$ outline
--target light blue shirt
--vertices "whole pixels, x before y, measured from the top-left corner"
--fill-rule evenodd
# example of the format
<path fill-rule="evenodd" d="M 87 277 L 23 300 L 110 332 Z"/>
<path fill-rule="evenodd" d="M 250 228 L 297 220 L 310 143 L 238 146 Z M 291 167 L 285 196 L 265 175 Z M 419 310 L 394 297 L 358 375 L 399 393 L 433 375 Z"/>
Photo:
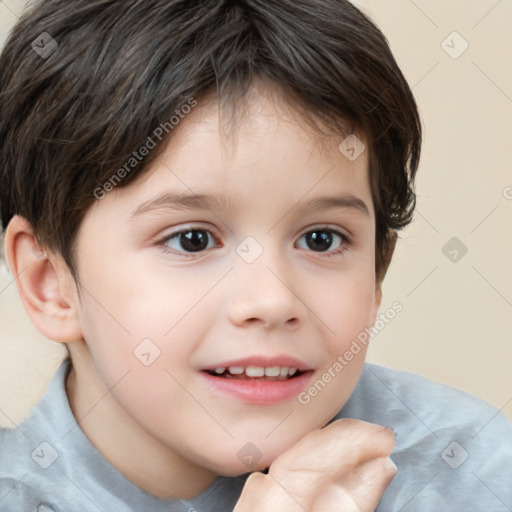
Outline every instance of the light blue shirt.
<path fill-rule="evenodd" d="M 486 403 L 461 391 L 431 382 L 419 376 L 366 363 L 356 389 L 347 403 L 335 418 L 355 418 L 391 427 L 395 430 L 397 441 L 392 457 L 398 468 L 398 473 L 385 492 L 378 507 L 377 512 L 512 512 L 512 425 L 503 415 Z M 220 477 L 207 489 L 192 500 L 160 500 L 140 489 L 125 478 L 92 446 L 79 427 L 71 411 L 64 386 L 70 363 L 65 362 L 61 365 L 43 397 L 26 420 L 14 429 L 4 429 L 0 434 L 0 512 L 122 512 L 129 511 L 152 512 L 226 512 L 233 509 L 239 497 L 247 475 L 234 478 Z"/>

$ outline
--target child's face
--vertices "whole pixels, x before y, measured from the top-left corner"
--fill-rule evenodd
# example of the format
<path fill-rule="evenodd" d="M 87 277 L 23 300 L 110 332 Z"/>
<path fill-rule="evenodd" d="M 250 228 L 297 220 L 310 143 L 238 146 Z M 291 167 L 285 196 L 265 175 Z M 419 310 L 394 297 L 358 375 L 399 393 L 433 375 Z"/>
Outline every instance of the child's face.
<path fill-rule="evenodd" d="M 141 438 L 160 444 L 160 448 L 219 474 L 240 474 L 255 468 L 244 465 L 237 454 L 247 443 L 253 443 L 263 455 L 256 468 L 265 468 L 278 455 L 309 432 L 324 425 L 347 401 L 360 375 L 365 355 L 364 348 L 336 372 L 332 366 L 349 348 L 358 334 L 373 323 L 381 296 L 375 282 L 375 220 L 368 177 L 367 151 L 352 163 L 338 149 L 342 136 L 324 142 L 296 115 L 256 94 L 250 104 L 250 113 L 236 130 L 236 143 L 219 135 L 219 112 L 214 105 L 198 106 L 182 123 L 165 151 L 144 177 L 128 187 L 115 189 L 89 209 L 77 238 L 77 266 L 82 288 L 79 303 L 79 321 L 97 373 L 121 408 L 116 416 L 121 420 L 126 413 L 139 424 Z M 250 366 L 252 361 L 255 366 L 301 366 L 305 373 L 286 382 L 252 381 L 208 375 L 205 370 L 228 366 Z M 331 368 L 330 380 L 316 396 L 303 394 Z M 276 358 L 266 365 L 261 358 Z M 81 361 L 74 361 L 77 373 Z"/>

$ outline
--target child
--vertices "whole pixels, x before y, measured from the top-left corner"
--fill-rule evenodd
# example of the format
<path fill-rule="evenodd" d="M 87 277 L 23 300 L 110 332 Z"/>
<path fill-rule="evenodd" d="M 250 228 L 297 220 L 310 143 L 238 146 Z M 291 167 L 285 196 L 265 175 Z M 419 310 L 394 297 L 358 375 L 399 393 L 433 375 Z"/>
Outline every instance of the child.
<path fill-rule="evenodd" d="M 43 335 L 67 346 L 69 353 L 38 405 L 23 423 L 0 433 L 0 511 L 268 511 L 277 507 L 285 511 L 504 511 L 512 509 L 512 431 L 506 419 L 480 400 L 416 376 L 365 363 L 368 332 L 378 317 L 382 283 L 393 252 L 397 232 L 410 222 L 414 207 L 413 185 L 420 153 L 421 127 L 415 101 L 379 29 L 346 0 L 47 0 L 34 5 L 16 26 L 0 58 L 0 205 L 5 234 L 5 253 L 27 313 Z M 402 306 L 397 302 L 385 315 L 399 314 Z"/>

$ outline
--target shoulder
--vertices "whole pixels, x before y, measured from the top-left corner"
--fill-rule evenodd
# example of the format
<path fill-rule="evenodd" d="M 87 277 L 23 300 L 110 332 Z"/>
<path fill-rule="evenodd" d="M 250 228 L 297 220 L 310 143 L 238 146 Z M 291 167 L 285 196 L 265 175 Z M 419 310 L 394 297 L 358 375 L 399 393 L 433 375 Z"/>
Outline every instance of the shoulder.
<path fill-rule="evenodd" d="M 69 364 L 63 363 L 52 380 L 44 395 L 26 420 L 16 427 L 0 431 L 0 512 L 67 512 L 71 510 L 110 510 L 118 512 L 141 510 L 152 512 L 167 510 L 183 510 L 182 500 L 161 500 L 140 489 L 128 480 L 99 453 L 82 432 L 72 413 L 66 394 L 66 380 Z M 198 499 L 197 503 L 214 503 L 224 510 L 232 509 L 243 486 L 243 478 L 225 478 L 217 479 Z M 196 506 L 197 510 L 211 510 L 207 507 Z"/>
<path fill-rule="evenodd" d="M 58 369 L 42 398 L 25 420 L 18 425 L 0 430 L 0 510 L 38 510 L 41 495 L 58 495 L 59 489 L 54 485 L 56 468 L 55 461 L 60 458 L 59 439 L 69 420 L 66 413 L 68 405 L 66 396 L 65 381 L 69 363 L 64 362 Z"/>
<path fill-rule="evenodd" d="M 418 375 L 367 363 L 351 398 L 336 418 L 350 417 L 394 428 L 397 439 L 392 458 L 398 466 L 398 473 L 384 495 L 379 511 L 407 510 L 424 511 L 436 509 L 444 509 L 489 510 L 503 511 L 512 509 L 512 426 L 509 420 L 496 409 L 482 400 L 458 389 L 436 383 Z"/>
<path fill-rule="evenodd" d="M 411 416 L 435 429 L 452 428 L 454 424 L 476 433 L 490 420 L 496 415 L 496 425 L 510 433 L 511 423 L 492 406 L 483 400 L 464 391 L 432 381 L 417 374 L 388 368 L 374 364 L 366 363 L 358 384 L 347 406 L 351 410 L 367 415 L 393 419 L 393 421 L 411 421 Z"/>

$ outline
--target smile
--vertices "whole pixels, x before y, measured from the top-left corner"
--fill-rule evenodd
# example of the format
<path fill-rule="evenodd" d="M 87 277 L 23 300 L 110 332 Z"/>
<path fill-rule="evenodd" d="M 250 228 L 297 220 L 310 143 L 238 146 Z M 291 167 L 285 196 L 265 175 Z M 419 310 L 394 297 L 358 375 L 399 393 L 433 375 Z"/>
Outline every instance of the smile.
<path fill-rule="evenodd" d="M 225 361 L 219 364 L 201 368 L 200 375 L 204 378 L 206 385 L 213 393 L 215 398 L 220 395 L 250 405 L 273 405 L 295 399 L 310 383 L 314 370 L 310 365 L 293 357 L 284 355 L 275 357 L 259 356 L 252 356 L 237 360 Z"/>
<path fill-rule="evenodd" d="M 255 379 L 277 381 L 285 380 L 301 373 L 297 368 L 282 366 L 263 367 L 259 366 L 250 365 L 246 367 L 240 366 L 232 366 L 227 368 L 219 367 L 212 371 L 208 371 L 209 375 L 233 379 Z"/>

